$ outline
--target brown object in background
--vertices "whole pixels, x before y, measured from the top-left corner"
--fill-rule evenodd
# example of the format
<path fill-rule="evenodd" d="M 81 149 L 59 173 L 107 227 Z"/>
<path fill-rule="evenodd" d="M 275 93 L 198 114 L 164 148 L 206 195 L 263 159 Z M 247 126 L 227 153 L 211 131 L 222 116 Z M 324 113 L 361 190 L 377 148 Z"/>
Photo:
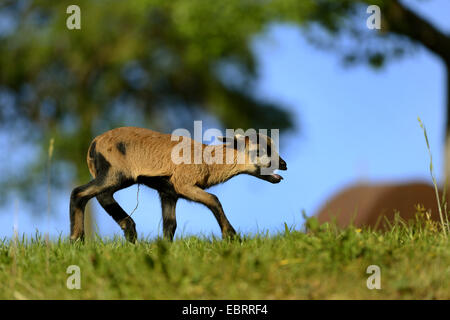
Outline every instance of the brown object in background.
<path fill-rule="evenodd" d="M 327 202 L 319 211 L 318 216 L 319 223 L 330 222 L 334 219 L 339 227 L 347 227 L 353 220 L 353 225 L 359 227 L 368 226 L 375 227 L 379 220 L 377 228 L 383 228 L 387 227 L 384 216 L 390 221 L 393 221 L 397 211 L 404 220 L 414 219 L 416 212 L 416 205 L 419 204 L 423 205 L 427 211 L 431 210 L 431 218 L 436 221 L 440 221 L 438 208 L 434 186 L 426 183 L 416 182 L 411 183 L 373 184 L 360 184 L 344 189 Z M 439 190 L 440 201 L 442 198 L 442 190 Z"/>

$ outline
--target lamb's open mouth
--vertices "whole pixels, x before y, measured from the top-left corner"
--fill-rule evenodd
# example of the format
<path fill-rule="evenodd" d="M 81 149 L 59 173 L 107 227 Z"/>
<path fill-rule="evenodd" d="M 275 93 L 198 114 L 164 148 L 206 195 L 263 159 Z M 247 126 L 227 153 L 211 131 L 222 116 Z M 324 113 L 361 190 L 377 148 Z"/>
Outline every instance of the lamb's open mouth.
<path fill-rule="evenodd" d="M 255 174 L 255 176 L 263 180 L 265 180 L 272 183 L 279 183 L 284 178 L 280 175 L 275 173 L 269 174 L 264 175 L 263 173 L 262 175 L 260 171 L 259 173 Z"/>
<path fill-rule="evenodd" d="M 271 181 L 274 181 L 276 183 L 281 181 L 282 179 L 283 181 L 283 177 L 281 175 L 273 173 L 273 174 L 270 175 Z"/>

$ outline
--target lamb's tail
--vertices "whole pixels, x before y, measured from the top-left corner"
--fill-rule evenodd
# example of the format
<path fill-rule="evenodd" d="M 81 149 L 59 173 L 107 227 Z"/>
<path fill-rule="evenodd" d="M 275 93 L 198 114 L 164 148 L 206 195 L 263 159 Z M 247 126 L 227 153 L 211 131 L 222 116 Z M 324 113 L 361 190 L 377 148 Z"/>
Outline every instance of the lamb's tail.
<path fill-rule="evenodd" d="M 87 158 L 87 163 L 89 170 L 91 174 L 94 179 L 96 178 L 96 174 L 95 161 L 97 155 L 96 146 L 96 141 L 94 140 L 91 144 L 88 151 Z"/>

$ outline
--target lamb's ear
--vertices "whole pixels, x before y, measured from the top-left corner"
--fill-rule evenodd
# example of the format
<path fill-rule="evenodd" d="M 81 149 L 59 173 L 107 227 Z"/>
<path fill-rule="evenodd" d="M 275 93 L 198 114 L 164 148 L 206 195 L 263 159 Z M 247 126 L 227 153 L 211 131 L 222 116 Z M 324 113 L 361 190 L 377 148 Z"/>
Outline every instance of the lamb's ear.
<path fill-rule="evenodd" d="M 248 136 L 245 136 L 240 134 L 236 134 L 234 137 L 233 142 L 233 148 L 236 149 L 244 149 L 248 147 L 249 143 L 250 140 Z"/>
<path fill-rule="evenodd" d="M 232 147 L 236 149 L 240 146 L 244 147 L 245 149 L 249 143 L 249 137 L 239 134 L 236 135 L 232 137 L 226 136 L 218 136 L 216 137 L 218 141 L 225 143 L 230 146 L 234 146 Z"/>
<path fill-rule="evenodd" d="M 234 139 L 234 137 L 222 136 L 217 136 L 216 139 L 221 142 L 224 143 L 232 143 Z"/>

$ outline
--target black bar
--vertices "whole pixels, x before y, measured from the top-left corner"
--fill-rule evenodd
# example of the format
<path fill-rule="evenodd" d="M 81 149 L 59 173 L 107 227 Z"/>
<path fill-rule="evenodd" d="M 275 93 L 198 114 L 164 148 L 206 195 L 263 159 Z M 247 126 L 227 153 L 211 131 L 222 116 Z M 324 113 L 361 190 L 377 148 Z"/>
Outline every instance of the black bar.
<path fill-rule="evenodd" d="M 441 308 L 444 314 L 449 311 L 450 301 L 347 301 L 342 301 L 270 300 L 138 300 L 95 300 L 75 301 L 61 300 L 55 301 L 43 300 L 41 301 L 0 301 L 0 307 L 3 313 L 8 309 L 18 315 L 25 311 L 30 311 L 34 314 L 47 314 L 51 311 L 52 315 L 57 316 L 73 315 L 79 318 L 91 318 L 98 315 L 102 320 L 107 316 L 126 319 L 250 319 L 301 319 L 313 315 L 319 318 L 326 314 L 331 314 L 333 318 L 341 317 L 364 319 L 367 315 L 383 318 L 397 311 L 404 317 L 408 315 L 415 315 L 426 310 L 432 311 L 436 315 Z"/>

